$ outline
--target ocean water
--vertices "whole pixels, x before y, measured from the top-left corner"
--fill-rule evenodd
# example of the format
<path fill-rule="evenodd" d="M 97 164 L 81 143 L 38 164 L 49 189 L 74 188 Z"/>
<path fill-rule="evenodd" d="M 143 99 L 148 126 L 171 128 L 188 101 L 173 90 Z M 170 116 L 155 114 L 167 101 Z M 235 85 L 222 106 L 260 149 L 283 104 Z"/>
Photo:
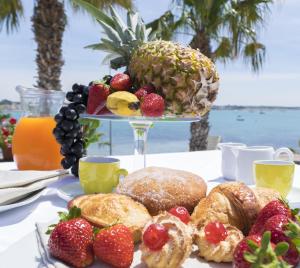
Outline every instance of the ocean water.
<path fill-rule="evenodd" d="M 242 142 L 248 145 L 270 145 L 276 148 L 283 147 L 287 147 L 300 150 L 299 146 L 300 134 L 300 110 L 282 109 L 251 109 L 247 110 L 212 110 L 210 114 L 210 135 L 215 136 L 221 136 L 223 142 Z M 154 127 L 150 129 L 148 137 L 147 153 L 177 152 L 189 151 L 190 123 L 184 122 L 168 122 L 164 123 L 160 122 L 154 124 Z M 133 135 L 132 130 L 127 122 L 111 122 L 111 141 L 112 147 L 93 144 L 89 150 L 89 153 L 94 153 L 109 154 L 110 150 L 114 154 L 129 154 L 133 153 Z M 99 130 L 104 133 L 102 141 L 109 141 L 109 131 L 110 123 L 106 121 L 102 121 L 102 125 Z"/>
<path fill-rule="evenodd" d="M 296 110 L 288 109 L 244 109 L 242 110 L 212 110 L 210 113 L 210 135 L 215 136 L 221 136 L 223 142 L 242 142 L 248 145 L 270 145 L 276 148 L 283 147 L 293 148 L 300 151 L 299 145 L 300 135 L 300 109 Z M 181 152 L 189 150 L 190 127 L 190 123 L 184 122 L 158 122 L 150 129 L 148 137 L 147 152 L 150 153 Z M 113 155 L 132 154 L 134 149 L 133 146 L 133 133 L 131 128 L 127 122 L 113 121 L 101 121 L 101 125 L 99 131 L 103 133 L 101 142 L 110 142 L 111 146 L 96 144 L 92 144 L 88 150 L 88 154 L 96 154 L 109 155 L 111 152 Z M 21 113 L 13 113 L 14 116 L 19 117 Z M 110 126 L 111 128 L 111 140 L 110 137 Z"/>

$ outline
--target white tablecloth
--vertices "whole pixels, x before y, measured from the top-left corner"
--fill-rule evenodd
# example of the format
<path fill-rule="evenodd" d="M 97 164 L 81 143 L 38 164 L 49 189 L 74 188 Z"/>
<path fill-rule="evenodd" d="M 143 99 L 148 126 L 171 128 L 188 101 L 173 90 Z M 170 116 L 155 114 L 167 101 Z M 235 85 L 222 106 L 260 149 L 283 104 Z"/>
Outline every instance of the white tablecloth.
<path fill-rule="evenodd" d="M 34 230 L 36 222 L 47 222 L 57 217 L 57 212 L 66 208 L 66 201 L 59 198 L 56 194 L 57 187 L 65 184 L 74 182 L 76 180 L 73 176 L 69 176 L 57 182 L 48 188 L 44 195 L 34 202 L 28 205 L 0 213 L 0 252 L 5 250 L 14 243 Z M 207 181 L 216 181 L 223 182 L 223 178 L 221 176 L 221 156 L 220 151 L 203 151 L 201 152 L 180 153 L 162 154 L 157 154 L 147 155 L 147 166 L 160 166 L 185 170 L 193 172 L 201 176 Z M 125 168 L 129 171 L 133 171 L 133 160 L 132 156 L 122 156 L 118 157 L 121 161 L 121 167 Z M 296 166 L 296 170 L 294 182 L 294 186 L 300 188 L 300 166 Z M 0 163 L 0 170 L 6 170 L 15 168 L 14 163 Z"/>

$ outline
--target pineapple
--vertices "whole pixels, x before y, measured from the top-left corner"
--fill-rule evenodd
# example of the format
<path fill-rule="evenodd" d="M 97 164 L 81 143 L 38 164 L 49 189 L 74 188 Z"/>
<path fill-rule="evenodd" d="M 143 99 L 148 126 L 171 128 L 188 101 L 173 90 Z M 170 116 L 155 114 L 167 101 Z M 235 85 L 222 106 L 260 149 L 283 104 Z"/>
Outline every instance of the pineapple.
<path fill-rule="evenodd" d="M 179 116 L 202 116 L 210 110 L 213 102 L 216 98 L 219 86 L 219 78 L 213 62 L 199 51 L 170 41 L 156 40 L 155 33 L 152 33 L 151 28 L 147 28 L 138 13 L 127 12 L 127 23 L 123 22 L 121 18 L 111 6 L 110 10 L 111 16 L 109 16 L 92 6 L 82 0 L 72 0 L 76 3 L 80 5 L 93 15 L 102 26 L 106 34 L 107 38 L 102 38 L 100 43 L 88 46 L 88 48 L 99 50 L 103 50 L 109 53 L 105 60 L 109 59 L 111 68 L 116 69 L 125 66 L 137 87 L 152 83 L 165 99 L 166 109 L 166 114 L 175 114 Z"/>

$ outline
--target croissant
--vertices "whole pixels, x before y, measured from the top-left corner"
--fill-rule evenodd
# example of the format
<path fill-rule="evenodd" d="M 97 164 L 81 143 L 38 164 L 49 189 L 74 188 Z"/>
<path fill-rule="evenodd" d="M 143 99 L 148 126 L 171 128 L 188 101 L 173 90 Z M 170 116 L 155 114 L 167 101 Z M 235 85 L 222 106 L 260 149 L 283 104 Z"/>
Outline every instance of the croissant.
<path fill-rule="evenodd" d="M 229 224 L 236 227 L 246 235 L 247 235 L 259 212 L 266 204 L 275 199 L 280 198 L 280 194 L 275 190 L 264 188 L 250 188 L 242 182 L 230 182 L 221 184 L 212 189 L 208 196 L 200 201 L 195 208 L 191 218 L 193 223 L 199 228 L 203 227 L 206 224 L 213 221 L 218 221 L 224 224 Z"/>

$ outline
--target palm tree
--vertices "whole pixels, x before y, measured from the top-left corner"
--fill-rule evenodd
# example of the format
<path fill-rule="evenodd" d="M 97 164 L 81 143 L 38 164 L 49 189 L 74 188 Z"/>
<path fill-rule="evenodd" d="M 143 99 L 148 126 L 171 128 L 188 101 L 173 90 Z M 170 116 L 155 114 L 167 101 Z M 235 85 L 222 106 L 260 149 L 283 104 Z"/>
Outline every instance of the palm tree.
<path fill-rule="evenodd" d="M 265 46 L 258 41 L 257 31 L 265 24 L 266 18 L 273 0 L 192 0 L 173 0 L 174 9 L 168 11 L 159 18 L 148 25 L 154 30 L 158 30 L 162 32 L 161 38 L 165 39 L 169 39 L 181 33 L 193 35 L 189 46 L 199 50 L 214 61 L 220 61 L 226 63 L 231 60 L 241 57 L 249 64 L 254 72 L 259 71 L 264 61 L 265 53 Z M 199 121 L 191 124 L 191 128 L 190 151 L 205 150 L 207 146 L 207 139 L 209 131 L 209 113 Z"/>
<path fill-rule="evenodd" d="M 67 20 L 64 3 L 68 1 L 54 0 L 35 0 L 32 21 L 32 28 L 37 46 L 36 60 L 37 68 L 37 77 L 36 86 L 42 88 L 49 90 L 61 90 L 61 84 L 60 80 L 61 70 L 64 63 L 62 55 L 62 40 Z M 8 34 L 20 26 L 20 19 L 23 15 L 23 6 L 21 0 L 0 0 L 0 31 L 4 25 Z M 90 3 L 99 8 L 105 8 L 113 4 L 119 5 L 127 8 L 131 8 L 131 0 L 86 0 Z M 79 7 L 73 4 L 72 1 L 69 1 L 76 11 Z"/>

